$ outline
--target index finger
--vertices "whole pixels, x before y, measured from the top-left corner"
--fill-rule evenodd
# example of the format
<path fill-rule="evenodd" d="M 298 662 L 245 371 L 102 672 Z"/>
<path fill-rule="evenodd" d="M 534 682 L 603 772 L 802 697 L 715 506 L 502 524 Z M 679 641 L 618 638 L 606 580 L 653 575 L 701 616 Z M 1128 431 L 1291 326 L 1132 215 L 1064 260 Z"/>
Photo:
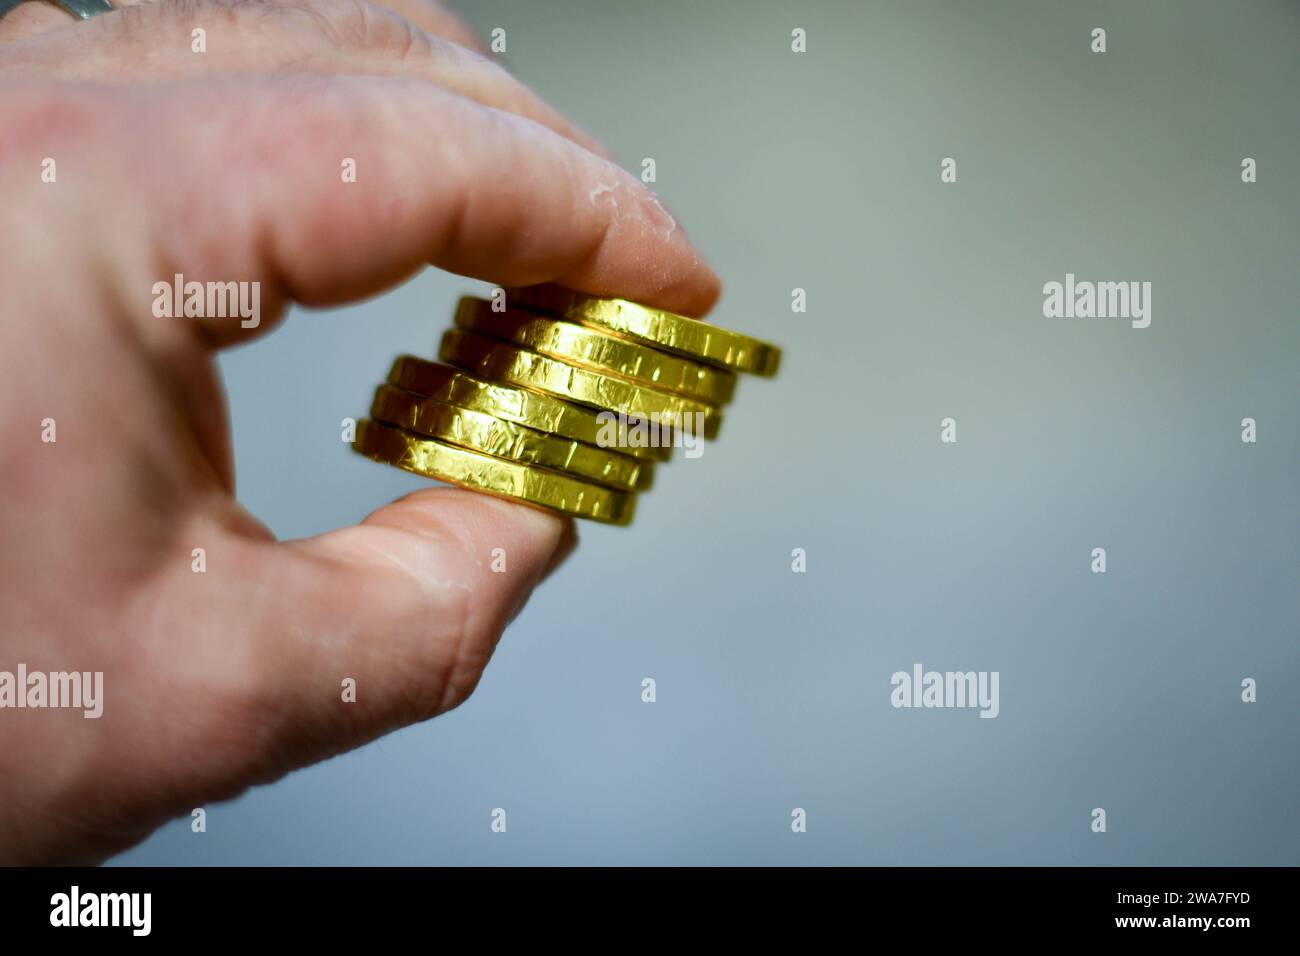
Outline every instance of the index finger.
<path fill-rule="evenodd" d="M 718 297 L 719 280 L 657 197 L 628 172 L 531 120 L 483 106 L 428 84 L 397 77 L 278 76 L 257 81 L 208 82 L 169 90 L 133 90 L 132 140 L 148 145 L 138 158 L 147 176 L 150 220 L 165 233 L 155 237 L 161 262 L 190 279 L 257 279 L 273 288 L 272 308 L 286 299 L 320 307 L 353 301 L 390 287 L 426 264 L 507 286 L 552 282 L 595 295 L 616 295 L 688 315 L 703 315 Z M 226 319 L 208 327 L 221 343 L 253 333 Z M 202 116 L 201 148 L 196 148 L 194 116 Z"/>

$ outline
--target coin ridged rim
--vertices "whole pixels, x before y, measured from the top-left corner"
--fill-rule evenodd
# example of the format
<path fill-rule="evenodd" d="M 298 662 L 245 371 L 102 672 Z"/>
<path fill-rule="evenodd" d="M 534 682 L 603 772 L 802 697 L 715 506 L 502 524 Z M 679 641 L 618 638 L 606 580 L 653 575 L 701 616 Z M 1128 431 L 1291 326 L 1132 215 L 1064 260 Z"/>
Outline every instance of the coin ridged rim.
<path fill-rule="evenodd" d="M 485 412 L 526 427 L 555 434 L 589 445 L 602 447 L 643 460 L 664 462 L 671 459 L 672 446 L 601 445 L 600 438 L 603 426 L 595 411 L 586 406 L 574 404 L 549 394 L 502 382 L 489 382 L 453 366 L 404 354 L 394 360 L 387 381 L 400 388 L 459 406 Z"/>
<path fill-rule="evenodd" d="M 650 308 L 621 298 L 595 298 L 555 286 L 533 286 L 509 289 L 506 293 L 506 302 L 533 311 L 547 313 L 581 324 L 599 327 L 702 362 L 766 377 L 775 375 L 779 366 L 781 351 L 779 347 L 701 320 Z"/>
<path fill-rule="evenodd" d="M 502 340 L 556 359 L 627 378 L 709 404 L 723 405 L 734 395 L 736 376 L 734 372 L 679 356 L 600 328 L 521 309 L 494 312 L 491 301 L 466 296 L 458 302 L 454 318 L 457 327 Z"/>
<path fill-rule="evenodd" d="M 652 484 L 653 464 L 608 449 L 592 446 L 503 420 L 490 413 L 461 407 L 436 399 L 411 393 L 392 385 L 381 385 L 376 389 L 370 411 L 371 418 L 419 435 L 444 441 L 501 458 L 546 468 L 622 491 L 647 490 Z"/>
<path fill-rule="evenodd" d="M 665 424 L 689 418 L 693 429 L 696 415 L 702 416 L 704 438 L 716 437 L 722 415 L 720 408 L 610 375 L 585 369 L 506 343 L 460 329 L 451 329 L 444 333 L 439 352 L 441 359 L 484 377 L 543 391 L 599 409 Z"/>
<path fill-rule="evenodd" d="M 502 497 L 520 501 L 564 514 L 617 525 L 627 525 L 633 518 L 636 496 L 532 466 L 509 461 L 433 439 L 415 435 L 398 428 L 363 418 L 358 424 L 352 449 L 372 459 L 416 474 Z"/>

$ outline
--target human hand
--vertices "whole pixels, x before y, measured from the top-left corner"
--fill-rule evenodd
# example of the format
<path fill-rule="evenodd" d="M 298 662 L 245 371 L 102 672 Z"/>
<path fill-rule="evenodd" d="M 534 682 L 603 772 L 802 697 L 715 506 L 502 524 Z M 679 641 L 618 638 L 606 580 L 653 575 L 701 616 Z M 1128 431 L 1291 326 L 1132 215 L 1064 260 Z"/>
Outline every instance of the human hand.
<path fill-rule="evenodd" d="M 0 226 L 9 238 L 0 273 L 0 672 L 103 672 L 102 717 L 85 720 L 81 710 L 0 708 L 0 862 L 96 861 L 141 839 L 163 820 L 458 705 L 473 689 L 504 625 L 572 542 L 572 525 L 546 512 L 456 489 L 428 489 L 379 509 L 357 526 L 282 544 L 236 503 L 225 400 L 212 352 L 266 333 L 293 302 L 328 307 L 383 291 L 428 263 L 507 286 L 551 281 L 597 295 L 620 295 L 688 314 L 703 314 L 717 297 L 718 281 L 653 194 L 497 65 L 468 48 L 469 31 L 429 0 L 194 1 L 129 7 L 82 23 L 48 4 L 25 3 L 0 21 Z M 185 280 L 260 283 L 261 319 L 154 317 L 154 284 Z M 490 552 L 499 546 L 509 553 L 508 574 L 490 573 Z M 341 702 L 342 678 L 357 680 L 356 703 Z M 206 54 L 192 52 L 192 30 L 206 29 Z M 356 160 L 356 183 L 339 175 L 344 158 Z M 206 573 L 191 570 L 197 548 L 204 548 Z"/>

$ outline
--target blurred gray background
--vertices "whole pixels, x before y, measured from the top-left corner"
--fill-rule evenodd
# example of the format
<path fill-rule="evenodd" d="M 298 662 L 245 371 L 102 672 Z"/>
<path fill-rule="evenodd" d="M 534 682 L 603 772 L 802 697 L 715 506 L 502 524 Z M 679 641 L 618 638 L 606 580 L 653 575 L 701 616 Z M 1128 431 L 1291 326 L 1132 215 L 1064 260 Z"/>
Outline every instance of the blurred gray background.
<path fill-rule="evenodd" d="M 210 810 L 206 835 L 177 820 L 117 862 L 176 864 L 1300 864 L 1300 650 L 1300 322 L 1297 315 L 1299 4 L 1292 2 L 655 2 L 480 2 L 460 6 L 482 34 L 504 27 L 510 68 L 639 170 L 643 156 L 656 159 L 659 192 L 727 282 L 715 320 L 785 346 L 780 377 L 743 382 L 719 443 L 663 468 L 629 530 L 581 524 L 582 546 L 509 629 L 477 693 L 459 710 Z M 233 411 L 241 499 L 284 538 L 352 522 L 423 481 L 354 457 L 339 440 L 339 419 L 360 415 L 395 353 L 431 354 L 458 294 L 487 287 L 431 271 L 379 300 L 324 314 L 295 313 L 273 337 L 222 357 Z M 929 669 L 1000 671 L 1001 714 L 891 708 L 889 676 L 917 662 Z M 1082 279 L 1152 281 L 1153 324 L 1044 318 L 1042 285 L 1070 272 Z M 1108 574 L 1089 572 L 1092 548 L 1108 549 Z M 939 183 L 942 158 L 957 159 L 958 183 Z M 958 443 L 939 443 L 941 418 L 956 419 Z M 1258 420 L 1258 444 L 1240 442 L 1242 418 Z M 1108 833 L 1090 832 L 1091 808 L 1107 809 Z M 1109 52 L 1090 53 L 1090 31 L 1105 27 Z M 1258 680 L 1258 703 L 1240 702 L 1242 678 Z M 807 314 L 791 314 L 792 288 L 807 289 Z M 508 833 L 490 832 L 494 807 L 508 810 Z M 1258 183 L 1240 182 L 1245 156 L 1258 160 Z M 792 548 L 807 549 L 807 573 L 791 573 Z M 657 680 L 658 702 L 641 702 L 642 678 Z M 807 30 L 807 53 L 790 52 L 793 28 Z M 807 833 L 791 832 L 792 808 L 807 810 Z"/>

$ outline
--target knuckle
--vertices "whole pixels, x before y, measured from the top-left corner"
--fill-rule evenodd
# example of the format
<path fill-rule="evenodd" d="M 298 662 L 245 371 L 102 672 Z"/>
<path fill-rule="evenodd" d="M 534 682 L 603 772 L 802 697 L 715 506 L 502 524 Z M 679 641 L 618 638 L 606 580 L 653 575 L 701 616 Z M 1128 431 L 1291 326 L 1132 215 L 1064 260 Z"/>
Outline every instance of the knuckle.
<path fill-rule="evenodd" d="M 299 43 L 312 43 L 341 51 L 383 51 L 404 57 L 421 48 L 430 48 L 429 36 L 398 15 L 368 0 L 176 0 L 164 3 L 142 3 L 124 7 L 113 17 L 96 18 L 86 27 L 105 31 L 105 41 L 121 41 L 164 30 L 179 30 L 188 37 L 190 29 L 199 25 L 228 31 L 237 42 L 270 34 L 279 39 L 291 37 Z"/>
<path fill-rule="evenodd" d="M 367 0 L 216 0 L 228 7 L 232 18 L 240 30 L 260 31 L 270 29 L 288 32 L 323 43 L 334 49 L 345 51 L 386 51 L 403 58 L 423 42 L 422 34 L 403 18 Z"/>

